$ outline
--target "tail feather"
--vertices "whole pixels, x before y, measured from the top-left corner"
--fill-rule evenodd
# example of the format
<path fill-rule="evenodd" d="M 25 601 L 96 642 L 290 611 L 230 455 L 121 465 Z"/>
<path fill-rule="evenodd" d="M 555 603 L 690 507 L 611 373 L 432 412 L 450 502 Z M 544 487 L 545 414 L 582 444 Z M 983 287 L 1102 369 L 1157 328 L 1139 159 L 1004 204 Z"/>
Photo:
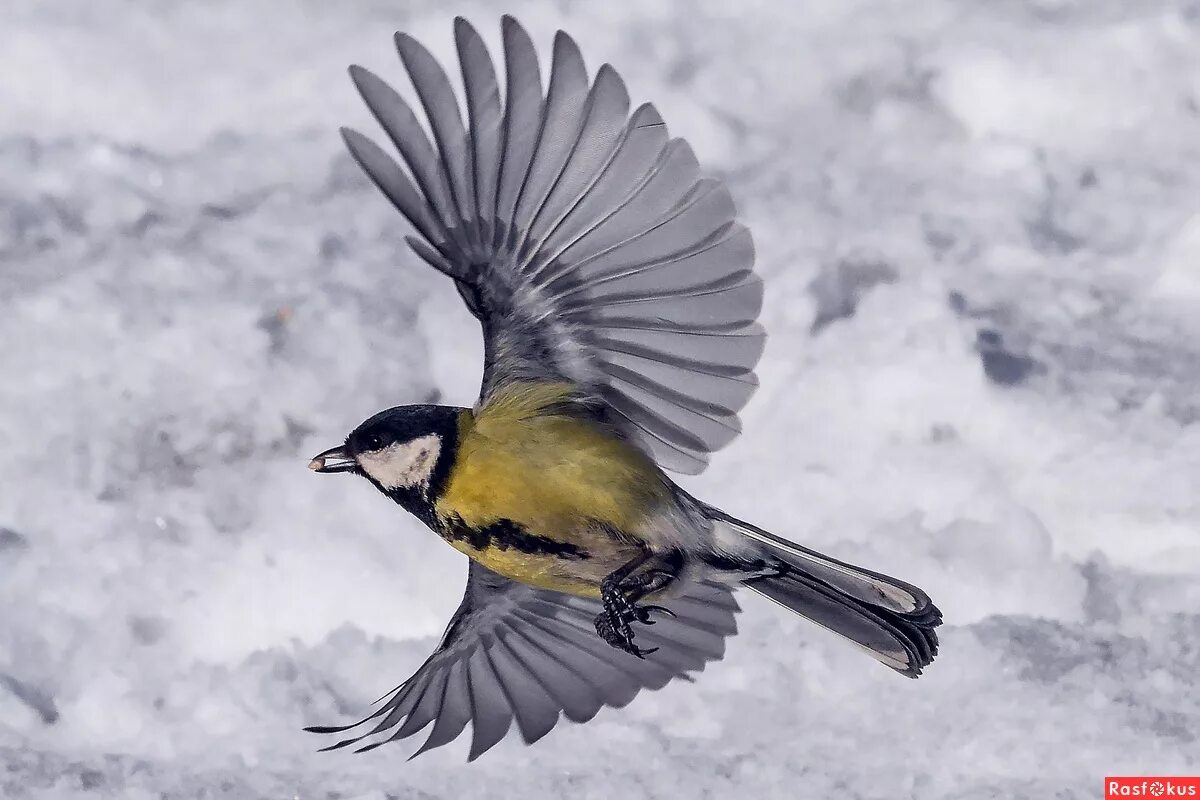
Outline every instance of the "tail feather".
<path fill-rule="evenodd" d="M 938 639 L 934 629 L 941 621 L 940 611 L 931 604 L 919 615 L 904 615 L 882 608 L 870 606 L 798 570 L 790 569 L 781 575 L 755 578 L 745 582 L 747 587 L 862 648 L 883 664 L 909 677 L 916 678 L 938 653 Z"/>
<path fill-rule="evenodd" d="M 866 604 L 883 608 L 902 614 L 918 614 L 931 604 L 930 597 L 920 589 L 900 580 L 837 560 L 770 533 L 749 523 L 736 519 L 715 508 L 707 507 L 710 518 L 725 524 L 741 535 L 756 541 L 797 568 L 826 584 Z"/>
<path fill-rule="evenodd" d="M 925 592 L 905 582 L 833 559 L 774 535 L 708 506 L 709 517 L 742 536 L 756 541 L 778 570 L 776 574 L 758 575 L 743 582 L 745 586 L 861 647 L 882 663 L 909 677 L 917 677 L 938 653 L 938 639 L 934 630 L 942 621 L 941 613 Z"/>

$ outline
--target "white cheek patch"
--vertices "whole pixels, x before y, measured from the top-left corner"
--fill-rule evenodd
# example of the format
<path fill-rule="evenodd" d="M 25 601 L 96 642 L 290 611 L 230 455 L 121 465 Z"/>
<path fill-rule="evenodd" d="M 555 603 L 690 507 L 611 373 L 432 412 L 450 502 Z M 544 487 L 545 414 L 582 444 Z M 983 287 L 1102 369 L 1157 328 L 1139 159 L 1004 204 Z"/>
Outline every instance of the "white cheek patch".
<path fill-rule="evenodd" d="M 412 488 L 429 482 L 440 452 L 441 440 L 437 435 L 429 434 L 407 442 L 397 443 L 377 451 L 359 454 L 358 461 L 363 470 L 383 487 L 389 489 Z"/>

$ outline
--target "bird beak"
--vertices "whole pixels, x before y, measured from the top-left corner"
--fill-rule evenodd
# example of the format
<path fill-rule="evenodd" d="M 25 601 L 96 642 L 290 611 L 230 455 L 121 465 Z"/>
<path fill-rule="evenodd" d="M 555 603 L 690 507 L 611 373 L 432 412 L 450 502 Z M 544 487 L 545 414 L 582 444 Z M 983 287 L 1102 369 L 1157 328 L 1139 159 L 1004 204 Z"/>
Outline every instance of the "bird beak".
<path fill-rule="evenodd" d="M 308 465 L 311 470 L 320 473 L 333 473 L 354 471 L 357 467 L 357 462 L 347 451 L 345 446 L 338 446 L 327 450 L 315 456 Z"/>

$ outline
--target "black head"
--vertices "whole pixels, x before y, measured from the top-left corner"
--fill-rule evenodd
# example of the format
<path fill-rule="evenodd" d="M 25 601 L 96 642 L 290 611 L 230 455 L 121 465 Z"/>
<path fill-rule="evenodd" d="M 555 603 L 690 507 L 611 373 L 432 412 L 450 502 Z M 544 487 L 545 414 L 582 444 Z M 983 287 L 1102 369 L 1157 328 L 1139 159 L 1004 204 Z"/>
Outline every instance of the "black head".
<path fill-rule="evenodd" d="M 458 418 L 463 409 L 432 405 L 413 405 L 392 408 L 374 415 L 351 432 L 342 446 L 332 448 L 314 457 L 308 466 L 315 471 L 321 473 L 352 472 L 365 476 L 382 491 L 398 500 L 413 495 L 436 496 L 449 470 L 457 443 Z"/>

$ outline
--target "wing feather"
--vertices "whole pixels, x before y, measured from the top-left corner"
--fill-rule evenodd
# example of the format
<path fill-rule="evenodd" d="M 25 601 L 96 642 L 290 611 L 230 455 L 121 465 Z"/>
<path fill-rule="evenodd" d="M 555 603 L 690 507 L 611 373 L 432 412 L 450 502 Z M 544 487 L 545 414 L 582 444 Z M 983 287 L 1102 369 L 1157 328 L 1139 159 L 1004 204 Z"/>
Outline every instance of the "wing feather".
<path fill-rule="evenodd" d="M 586 193 L 547 239 L 538 255 L 538 264 L 555 262 L 569 246 L 594 232 L 598 226 L 617 212 L 635 194 L 635 189 L 648 179 L 668 143 L 666 128 L 654 107 L 648 104 L 640 107 L 629 121 L 619 148 Z"/>
<path fill-rule="evenodd" d="M 491 58 L 481 37 L 467 21 L 460 17 L 455 20 L 455 38 L 466 95 L 470 135 L 468 140 L 470 164 L 469 174 L 473 175 L 474 193 L 474 207 L 480 229 L 480 242 L 490 244 L 493 238 L 495 223 L 495 210 L 501 159 L 503 114 L 498 82 Z"/>
<path fill-rule="evenodd" d="M 554 231 L 572 211 L 605 172 L 604 168 L 617 152 L 625 129 L 629 103 L 628 93 L 620 77 L 610 65 L 605 64 L 601 68 L 587 98 L 584 121 L 569 158 L 530 229 L 530 239 L 540 245 L 546 236 Z"/>
<path fill-rule="evenodd" d="M 438 717 L 446 692 L 446 687 L 449 677 L 449 670 L 431 675 L 426 687 L 418 694 L 414 694 L 417 700 L 403 722 L 387 741 L 391 741 L 406 738 L 418 732 Z"/>
<path fill-rule="evenodd" d="M 576 676 L 556 657 L 522 635 L 519 626 L 513 626 L 504 640 L 505 645 L 526 670 L 533 677 L 571 721 L 581 723 L 590 720 L 604 703 L 587 680 Z"/>
<path fill-rule="evenodd" d="M 695 159 L 686 143 L 679 138 L 667 143 L 654 166 L 641 183 L 586 236 L 580 237 L 555 258 L 560 274 L 569 270 L 580 270 L 584 275 L 602 270 L 605 264 L 620 259 L 617 251 L 632 244 L 686 207 L 695 193 L 696 183 L 687 183 L 680 175 L 696 167 Z M 601 261 L 601 256 L 610 256 L 610 262 Z"/>
<path fill-rule="evenodd" d="M 429 736 L 411 758 L 429 750 L 446 744 L 458 737 L 471 719 L 470 696 L 467 673 L 468 661 L 457 661 L 450 665 L 440 708 Z"/>
<path fill-rule="evenodd" d="M 540 626 L 550 635 L 559 639 L 580 651 L 583 657 L 590 657 L 595 662 L 607 664 L 624 676 L 625 685 L 637 689 L 641 688 L 660 689 L 677 676 L 676 672 L 657 659 L 632 659 L 595 637 L 594 631 L 584 631 L 560 620 L 546 618 Z"/>
<path fill-rule="evenodd" d="M 496 217 L 504 235 L 494 240 L 500 253 L 508 246 L 516 230 L 513 223 L 517 202 L 533 157 L 542 123 L 543 103 L 540 72 L 536 51 L 528 34 L 516 20 L 507 15 L 501 19 L 507 79 L 503 131 L 503 154 L 497 198 Z"/>
<path fill-rule="evenodd" d="M 710 453 L 730 443 L 740 429 L 738 416 L 757 384 L 753 372 L 762 353 L 764 336 L 756 321 L 762 307 L 763 285 L 753 272 L 754 247 L 724 184 L 702 175 L 695 155 L 684 139 L 671 138 L 657 110 L 647 103 L 630 113 L 630 96 L 617 70 L 605 63 L 591 80 L 576 42 L 561 30 L 555 37 L 546 94 L 532 40 L 515 19 L 502 19 L 505 94 L 501 100 L 496 70 L 479 33 L 461 18 L 455 20 L 455 40 L 465 88 L 466 125 L 447 75 L 424 47 L 405 34 L 397 34 L 396 46 L 424 110 L 432 140 L 403 98 L 361 67 L 351 73 L 365 101 L 399 152 L 408 172 L 358 134 L 347 134 L 347 143 L 358 163 L 415 228 L 410 243 L 421 258 L 451 277 L 471 310 L 483 323 L 486 359 L 480 405 L 486 405 L 506 385 L 520 381 L 569 382 L 583 402 L 607 407 L 604 416 L 665 468 L 694 473 L 704 470 Z"/>
<path fill-rule="evenodd" d="M 655 422 L 657 418 L 639 407 L 631 407 L 623 395 L 612 389 L 603 389 L 602 396 L 618 417 L 628 423 L 630 428 L 639 432 L 643 445 L 662 468 L 686 474 L 698 474 L 703 470 L 707 463 L 705 458 L 694 448 L 674 442 L 663 433 Z"/>
<path fill-rule="evenodd" d="M 441 258 L 438 262 L 448 264 L 443 271 L 454 275 L 452 263 L 459 258 L 459 250 L 449 241 L 449 235 L 444 226 L 429 213 L 429 207 L 399 165 L 372 141 L 360 133 L 345 127 L 342 131 L 343 138 L 352 156 L 361 166 L 375 184 L 423 237 L 437 247 Z"/>
<path fill-rule="evenodd" d="M 749 268 L 739 271 L 729 271 L 729 262 L 742 263 L 753 259 L 753 247 L 747 230 L 739 225 L 732 225 L 717 231 L 693 247 L 655 259 L 625 264 L 606 272 L 595 269 L 587 278 L 581 278 L 555 292 L 555 299 L 571 306 L 606 301 L 613 297 L 637 296 L 641 294 L 670 297 L 671 291 L 739 284 L 754 274 Z M 579 302 L 572 299 L 581 293 L 585 296 Z"/>
<path fill-rule="evenodd" d="M 717 416 L 736 416 L 736 409 L 741 407 L 756 387 L 745 378 L 712 375 L 645 358 L 615 352 L 607 355 L 600 368 L 614 379 L 621 380 L 662 396 L 694 410 Z"/>
<path fill-rule="evenodd" d="M 488 650 L 489 656 L 512 707 L 522 738 L 526 744 L 532 744 L 547 734 L 557 723 L 559 710 L 553 700 L 537 678 L 529 673 L 519 659 L 504 642 L 499 641 Z"/>
<path fill-rule="evenodd" d="M 538 633 L 547 646 L 559 649 L 559 657 L 580 679 L 585 680 L 602 695 L 604 704 L 619 708 L 631 702 L 641 688 L 636 674 L 622 669 L 617 658 L 611 658 L 598 648 L 602 647 L 612 650 L 607 644 L 600 642 L 597 648 L 588 648 L 580 644 L 577 637 L 566 636 L 554 630 L 557 626 L 548 621 L 522 614 L 521 619 Z"/>
<path fill-rule="evenodd" d="M 399 32 L 395 36 L 395 45 L 424 108 L 440 154 L 442 168 L 447 177 L 459 222 L 466 230 L 465 235 L 468 240 L 474 239 L 477 216 L 473 203 L 474 193 L 472 176 L 468 169 L 467 138 L 458 103 L 446 73 L 426 48 L 409 35 Z"/>
<path fill-rule="evenodd" d="M 469 667 L 473 736 L 468 760 L 472 761 L 503 739 L 512 725 L 513 714 L 505 693 L 485 651 L 481 648 L 475 651 L 469 663 Z"/>
<path fill-rule="evenodd" d="M 577 137 L 588 96 L 588 82 L 587 73 L 578 47 L 571 37 L 560 31 L 554 41 L 551 76 L 536 150 L 519 197 L 513 224 L 520 232 L 516 249 L 519 253 L 528 239 L 530 230 L 565 166 Z"/>
<path fill-rule="evenodd" d="M 642 661 L 609 646 L 596 635 L 593 620 L 602 608 L 598 601 L 541 590 L 503 578 L 472 561 L 464 598 L 435 651 L 414 675 L 386 696 L 382 707 L 359 722 L 346 726 L 309 728 L 318 733 L 340 733 L 374 722 L 366 733 L 339 741 L 328 750 L 358 745 L 361 752 L 431 729 L 414 756 L 453 741 L 471 724 L 473 731 L 469 759 L 473 760 L 503 739 L 515 722 L 521 737 L 529 744 L 548 734 L 561 715 L 575 722 L 589 721 L 603 706 L 624 707 L 643 689 L 658 689 L 722 657 L 725 637 L 735 634 L 737 605 L 728 587 L 686 583 L 680 596 L 665 601 L 678 615 L 639 629 L 639 641 L 662 648 Z"/>

